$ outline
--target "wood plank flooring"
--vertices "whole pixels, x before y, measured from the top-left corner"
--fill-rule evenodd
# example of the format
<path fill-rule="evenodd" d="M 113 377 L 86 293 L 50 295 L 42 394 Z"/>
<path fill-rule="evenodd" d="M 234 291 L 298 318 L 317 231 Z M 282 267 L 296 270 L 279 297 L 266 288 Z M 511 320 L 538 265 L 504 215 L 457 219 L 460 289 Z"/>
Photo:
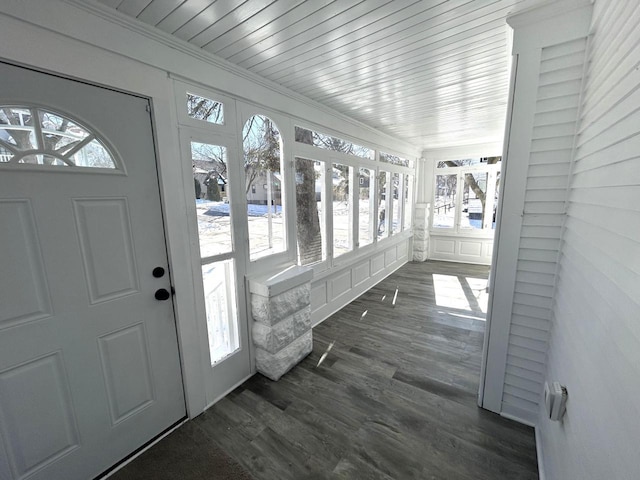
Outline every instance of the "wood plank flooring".
<path fill-rule="evenodd" d="M 538 479 L 533 429 L 502 418 L 476 406 L 484 328 L 487 268 L 440 261 L 408 264 L 315 328 L 313 353 L 279 381 L 273 382 L 258 374 L 190 423 L 205 434 L 258 480 L 343 479 Z M 319 367 L 317 362 L 332 343 L 332 348 Z M 397 288 L 396 306 L 391 304 Z"/>

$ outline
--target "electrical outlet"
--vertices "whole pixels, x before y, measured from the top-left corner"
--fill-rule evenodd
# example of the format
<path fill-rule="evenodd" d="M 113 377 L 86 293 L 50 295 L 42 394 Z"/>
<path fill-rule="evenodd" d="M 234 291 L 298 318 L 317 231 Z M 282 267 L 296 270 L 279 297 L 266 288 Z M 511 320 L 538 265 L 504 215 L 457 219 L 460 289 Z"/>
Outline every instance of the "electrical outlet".
<path fill-rule="evenodd" d="M 553 382 L 550 386 L 548 382 L 545 382 L 544 391 L 544 397 L 546 410 L 549 418 L 554 421 L 560 421 L 566 410 L 566 403 L 568 395 L 567 389 L 558 382 Z"/>

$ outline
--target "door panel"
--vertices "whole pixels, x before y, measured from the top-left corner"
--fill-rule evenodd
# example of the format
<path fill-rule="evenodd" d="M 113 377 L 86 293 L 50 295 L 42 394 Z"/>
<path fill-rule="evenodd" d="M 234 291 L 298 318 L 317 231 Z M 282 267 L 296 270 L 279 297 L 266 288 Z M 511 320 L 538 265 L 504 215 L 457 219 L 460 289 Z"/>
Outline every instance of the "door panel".
<path fill-rule="evenodd" d="M 52 479 L 92 479 L 186 415 L 172 302 L 155 300 L 154 294 L 159 288 L 171 289 L 169 275 L 156 279 L 152 274 L 154 267 L 168 268 L 148 100 L 0 63 L 0 105 L 24 105 L 18 127 L 0 129 L 0 144 L 10 151 L 16 139 L 6 133 L 22 129 L 31 135 L 34 151 L 29 164 L 0 162 L 0 242 L 2 246 L 0 286 L 0 472 L 8 464 L 9 478 Z M 90 143 L 87 131 L 111 150 L 119 169 L 77 167 L 53 160 L 40 150 L 60 137 L 79 147 Z M 56 118 L 71 118 L 79 127 L 60 125 L 60 133 L 56 133 Z M 99 147 L 91 147 L 87 164 L 94 164 Z M 42 111 L 59 112 L 48 120 Z"/>

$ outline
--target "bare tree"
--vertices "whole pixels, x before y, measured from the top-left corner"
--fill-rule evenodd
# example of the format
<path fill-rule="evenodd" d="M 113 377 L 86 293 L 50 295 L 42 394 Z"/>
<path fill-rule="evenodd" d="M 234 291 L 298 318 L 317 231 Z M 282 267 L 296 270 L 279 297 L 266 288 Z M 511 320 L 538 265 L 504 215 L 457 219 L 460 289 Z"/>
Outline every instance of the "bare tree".
<path fill-rule="evenodd" d="M 280 148 L 280 135 L 276 127 L 270 119 L 260 115 L 250 117 L 243 130 L 244 161 L 245 177 L 245 193 L 248 193 L 257 178 L 261 175 L 268 171 L 273 172 L 280 172 L 280 161 L 281 157 Z"/>
<path fill-rule="evenodd" d="M 481 201 L 482 211 L 482 221 L 484 221 L 486 204 L 486 185 L 483 191 L 472 173 L 465 173 L 464 179 L 465 183 L 474 193 L 476 197 Z M 442 162 L 442 163 L 450 167 L 455 167 L 467 165 L 468 160 L 450 160 Z M 501 159 L 501 157 L 486 157 L 486 164 L 497 164 Z"/>
<path fill-rule="evenodd" d="M 304 265 L 314 263 L 322 260 L 322 239 L 315 187 L 317 178 L 313 160 L 296 158 L 295 164 L 296 186 L 297 239 L 300 263 Z M 311 131 L 303 129 L 296 128 L 295 138 L 297 142 L 313 145 L 313 136 Z"/>

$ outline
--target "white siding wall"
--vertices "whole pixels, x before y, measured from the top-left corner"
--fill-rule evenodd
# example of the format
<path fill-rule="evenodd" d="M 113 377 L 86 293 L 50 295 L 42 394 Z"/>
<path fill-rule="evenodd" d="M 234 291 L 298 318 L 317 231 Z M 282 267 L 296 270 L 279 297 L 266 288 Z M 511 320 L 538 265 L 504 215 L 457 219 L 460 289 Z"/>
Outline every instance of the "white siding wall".
<path fill-rule="evenodd" d="M 553 323 L 549 345 L 546 378 L 560 381 L 568 387 L 569 397 L 566 414 L 563 423 L 551 422 L 541 413 L 538 427 L 546 477 L 550 479 L 640 479 L 639 441 L 640 423 L 640 31 L 640 4 L 635 0 L 597 0 L 594 7 L 593 38 L 574 167 L 570 185 L 569 200 L 553 312 Z"/>
<path fill-rule="evenodd" d="M 540 60 L 540 69 L 525 190 L 524 205 L 516 270 L 516 276 L 502 405 L 503 412 L 524 420 L 535 421 L 542 387 L 556 268 L 575 131 L 583 72 L 586 38 L 542 48 Z"/>

